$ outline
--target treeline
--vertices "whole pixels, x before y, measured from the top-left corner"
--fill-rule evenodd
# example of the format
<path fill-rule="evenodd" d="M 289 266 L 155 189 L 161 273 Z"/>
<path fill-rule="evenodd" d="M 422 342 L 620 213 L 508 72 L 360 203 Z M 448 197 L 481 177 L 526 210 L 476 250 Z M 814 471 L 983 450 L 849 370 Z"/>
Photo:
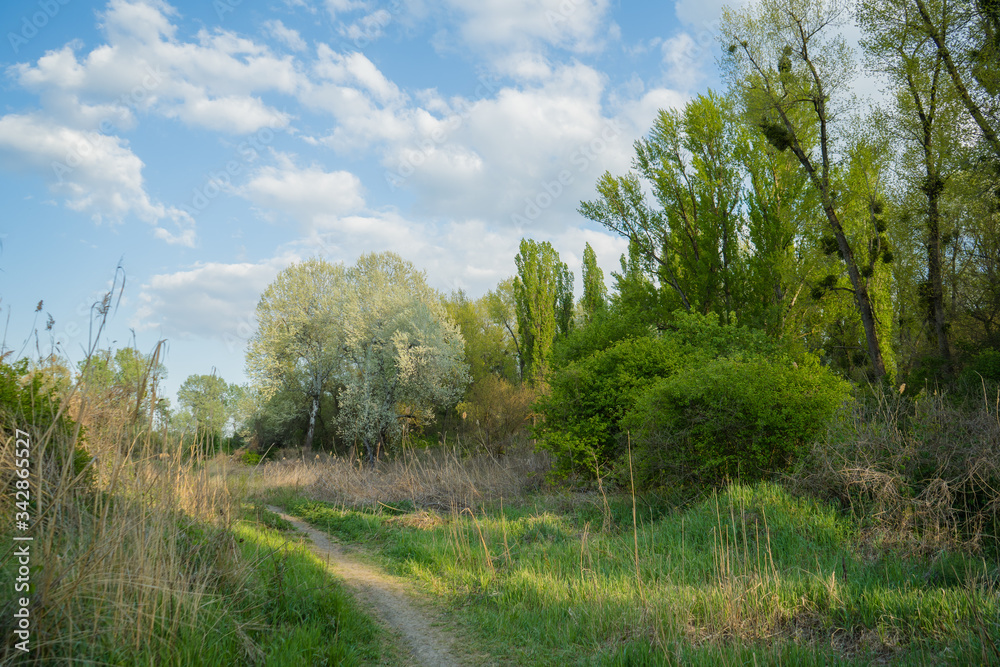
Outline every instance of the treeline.
<path fill-rule="evenodd" d="M 726 91 L 698 95 L 683 108 L 661 111 L 648 135 L 636 142 L 632 171 L 600 178 L 594 199 L 580 204 L 581 215 L 628 239 L 629 249 L 607 286 L 591 246 L 584 247 L 581 297 L 575 300 L 574 276 L 550 244 L 523 238 L 515 262 L 517 274 L 479 298 L 435 293 L 413 266 L 391 254 L 365 256 L 352 268 L 314 260 L 287 269 L 263 295 L 257 313 L 260 326 L 247 354 L 252 383 L 246 430 L 262 448 L 274 443 L 360 452 L 370 461 L 435 423 L 439 439 L 449 430 L 497 455 L 526 434 L 555 454 L 560 470 L 591 476 L 609 474 L 631 456 L 633 472 L 652 485 L 677 475 L 701 481 L 762 475 L 788 466 L 849 396 L 848 381 L 913 396 L 938 389 L 977 390 L 1000 379 L 1000 144 L 997 140 L 998 13 L 990 3 L 899 0 L 861 2 L 855 10 L 815 0 L 770 0 L 722 15 Z M 883 105 L 873 108 L 850 93 L 860 63 L 887 84 Z M 861 54 L 852 53 L 839 33 L 843 24 L 857 20 L 864 30 Z"/>

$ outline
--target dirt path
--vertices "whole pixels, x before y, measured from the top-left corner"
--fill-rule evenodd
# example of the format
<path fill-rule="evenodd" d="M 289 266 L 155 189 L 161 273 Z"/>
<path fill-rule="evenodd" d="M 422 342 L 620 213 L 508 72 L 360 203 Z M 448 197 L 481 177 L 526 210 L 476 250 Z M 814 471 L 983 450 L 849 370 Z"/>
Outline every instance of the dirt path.
<path fill-rule="evenodd" d="M 278 507 L 267 506 L 269 510 L 279 515 L 312 539 L 311 550 L 325 562 L 330 570 L 341 577 L 363 605 L 374 612 L 376 616 L 401 637 L 404 648 L 409 651 L 410 664 L 431 667 L 455 667 L 469 663 L 470 657 L 464 656 L 462 660 L 456 659 L 455 640 L 435 625 L 437 621 L 433 615 L 415 605 L 413 591 L 404 581 L 361 562 L 343 550 L 341 546 L 324 533 L 297 518 L 285 514 Z"/>

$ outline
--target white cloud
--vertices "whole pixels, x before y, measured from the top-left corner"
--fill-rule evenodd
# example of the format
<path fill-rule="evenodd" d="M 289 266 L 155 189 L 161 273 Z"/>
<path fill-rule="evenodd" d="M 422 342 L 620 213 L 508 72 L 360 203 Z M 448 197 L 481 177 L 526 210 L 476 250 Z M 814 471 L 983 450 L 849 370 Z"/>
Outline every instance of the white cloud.
<path fill-rule="evenodd" d="M 307 231 L 328 227 L 340 220 L 342 216 L 356 213 L 364 207 L 364 200 L 360 179 L 352 173 L 345 171 L 328 172 L 315 165 L 300 169 L 286 156 L 279 156 L 279 166 L 266 166 L 258 170 L 247 184 L 239 190 L 240 194 L 261 208 L 287 215 L 300 223 Z"/>
<path fill-rule="evenodd" d="M 211 98 L 204 97 L 197 91 L 193 91 L 185 103 L 165 109 L 163 114 L 169 117 L 176 117 L 191 125 L 200 126 L 214 131 L 238 134 L 250 134 L 264 127 L 269 127 L 275 129 L 287 126 L 290 119 L 289 115 L 272 109 L 263 104 L 258 98 L 243 96 L 231 96 Z"/>
<path fill-rule="evenodd" d="M 289 48 L 295 51 L 302 51 L 307 48 L 307 44 L 296 30 L 286 27 L 281 20 L 269 20 L 264 22 L 263 27 L 267 33 Z"/>
<path fill-rule="evenodd" d="M 384 29 L 392 22 L 392 16 L 390 12 L 384 9 L 379 9 L 350 24 L 341 26 L 340 33 L 354 42 L 355 46 L 362 48 L 381 37 L 384 33 Z"/>
<path fill-rule="evenodd" d="M 42 56 L 35 64 L 21 63 L 9 69 L 20 85 L 39 94 L 45 100 L 76 100 L 82 109 L 75 115 L 83 128 L 97 116 L 85 113 L 84 105 L 113 105 L 116 110 L 111 116 L 129 117 L 133 109 L 178 118 L 189 124 L 210 129 L 243 133 L 264 127 L 288 124 L 288 115 L 267 106 L 259 95 L 268 92 L 292 94 L 302 85 L 303 75 L 296 69 L 292 56 L 274 56 L 266 46 L 224 30 L 200 31 L 193 42 L 176 39 L 176 28 L 169 20 L 177 11 L 160 0 L 112 0 L 102 18 L 107 42 L 79 55 L 80 44 L 74 42 Z M 244 114 L 244 120 L 234 124 L 234 116 Z"/>
<path fill-rule="evenodd" d="M 705 77 L 703 65 L 707 64 L 712 67 L 715 65 L 711 45 L 699 44 L 688 32 L 682 32 L 662 42 L 663 63 L 667 68 L 666 75 L 671 84 L 683 90 L 692 90 L 700 87 Z"/>
<path fill-rule="evenodd" d="M 575 210 L 581 198 L 588 198 L 598 177 L 603 170 L 622 171 L 628 168 L 635 134 L 602 112 L 605 78 L 593 69 L 580 64 L 559 67 L 544 81 L 532 87 L 499 89 L 493 97 L 471 102 L 461 98 L 450 100 L 452 112 L 440 119 L 425 112 L 414 114 L 415 135 L 390 147 L 384 162 L 397 187 L 411 188 L 418 195 L 417 212 L 428 216 L 491 220 L 509 226 L 518 218 L 550 229 L 578 220 Z"/>
<path fill-rule="evenodd" d="M 565 48 L 575 52 L 595 52 L 602 49 L 604 38 L 609 32 L 607 17 L 610 6 L 609 0 L 449 0 L 450 8 L 460 13 L 464 19 L 459 31 L 466 44 L 475 48 L 492 48 L 504 52 L 524 50 L 534 50 L 540 46 L 551 46 Z"/>
<path fill-rule="evenodd" d="M 338 14 L 351 12 L 367 8 L 368 3 L 362 0 L 325 0 L 325 5 L 330 16 L 335 19 Z"/>
<path fill-rule="evenodd" d="M 219 339 L 228 342 L 237 342 L 241 349 L 253 331 L 253 314 L 260 295 L 283 268 L 299 259 L 297 255 L 286 253 L 258 263 L 200 263 L 186 269 L 172 273 L 155 275 L 139 289 L 139 304 L 132 322 L 137 331 L 156 330 L 167 337 Z"/>
<path fill-rule="evenodd" d="M 0 157 L 10 168 L 22 171 L 26 168 L 42 174 L 50 190 L 65 199 L 66 205 L 76 211 L 90 213 L 95 220 L 117 222 L 130 214 L 157 226 L 156 236 L 169 242 L 190 245 L 194 243 L 193 221 L 183 212 L 152 200 L 146 192 L 142 175 L 143 163 L 121 139 L 91 131 L 83 131 L 55 124 L 48 119 L 34 114 L 0 116 Z M 169 221 L 176 232 L 161 227 L 160 222 Z"/>

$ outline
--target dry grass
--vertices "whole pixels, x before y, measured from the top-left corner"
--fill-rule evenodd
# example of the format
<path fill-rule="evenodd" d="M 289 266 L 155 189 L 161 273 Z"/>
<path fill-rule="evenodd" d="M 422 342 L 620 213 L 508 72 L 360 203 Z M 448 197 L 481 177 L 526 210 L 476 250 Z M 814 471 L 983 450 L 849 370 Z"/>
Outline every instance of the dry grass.
<path fill-rule="evenodd" d="M 860 519 L 865 532 L 863 541 L 876 548 L 895 547 L 915 553 L 930 554 L 954 548 L 977 552 L 986 547 L 996 548 L 1000 523 L 1000 396 L 971 406 L 954 404 L 936 392 L 910 400 L 892 392 L 876 391 L 869 400 L 859 401 L 812 451 L 791 481 L 794 487 L 822 496 L 836 498 Z"/>
<path fill-rule="evenodd" d="M 0 424 L 0 478 L 11 485 L 15 474 L 15 428 L 30 433 L 31 526 L 31 630 L 30 657 L 15 653 L 9 645 L 0 650 L 0 665 L 19 659 L 45 664 L 72 656 L 115 656 L 116 652 L 143 651 L 168 656 L 174 653 L 169 641 L 183 633 L 203 635 L 205 599 L 222 577 L 239 582 L 252 564 L 241 562 L 229 526 L 238 500 L 195 460 L 183 457 L 178 445 L 161 445 L 128 406 L 115 411 L 104 405 L 96 414 L 87 409 L 96 402 L 85 385 L 70 389 L 56 415 L 4 414 Z M 82 431 L 64 418 L 70 415 L 85 428 L 87 452 L 93 457 L 81 473 L 73 455 Z M 5 533 L 13 529 L 14 498 L 12 493 L 0 498 Z M 13 598 L 7 596 L 0 614 L 0 628 L 10 638 Z"/>
<path fill-rule="evenodd" d="M 349 458 L 321 455 L 310 458 L 286 457 L 261 463 L 247 477 L 247 493 L 258 495 L 277 489 L 295 489 L 317 500 L 376 508 L 407 502 L 413 507 L 429 509 L 474 508 L 506 498 L 518 497 L 541 486 L 550 467 L 549 454 L 522 447 L 499 459 L 484 453 L 464 457 L 458 448 L 437 448 L 430 450 L 408 450 L 392 460 L 379 462 L 374 471 Z"/>

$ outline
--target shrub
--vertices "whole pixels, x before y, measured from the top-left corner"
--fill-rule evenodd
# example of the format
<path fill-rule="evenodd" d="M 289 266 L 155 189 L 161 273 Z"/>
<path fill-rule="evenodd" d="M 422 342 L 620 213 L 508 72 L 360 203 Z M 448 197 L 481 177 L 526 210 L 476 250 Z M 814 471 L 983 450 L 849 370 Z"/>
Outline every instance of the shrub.
<path fill-rule="evenodd" d="M 458 404 L 456 410 L 463 418 L 463 426 L 467 436 L 471 437 L 481 448 L 494 457 L 504 455 L 517 436 L 525 427 L 531 415 L 531 405 L 535 394 L 527 387 L 518 387 L 490 373 L 475 381 L 470 389 L 466 400 Z"/>
<path fill-rule="evenodd" d="M 554 453 L 561 470 L 596 474 L 596 466 L 610 463 L 620 454 L 619 422 L 646 390 L 659 379 L 672 374 L 686 363 L 684 351 L 674 338 L 640 338 L 628 339 L 569 366 L 552 375 L 549 393 L 541 398 L 536 407 L 545 415 L 545 421 L 536 430 L 539 446 Z"/>
<path fill-rule="evenodd" d="M 80 441 L 75 440 L 76 424 L 65 412 L 59 392 L 60 382 L 41 370 L 29 371 L 27 359 L 23 359 L 11 364 L 0 362 L 0 423 L 5 431 L 19 429 L 31 431 L 33 442 L 47 441 L 52 444 L 44 450 L 43 473 L 47 478 L 56 478 L 61 474 L 64 464 L 68 464 L 67 452 L 72 464 L 72 475 L 76 477 L 84 473 L 79 481 L 82 487 L 93 483 L 93 472 L 87 468 L 93 458 Z"/>
<path fill-rule="evenodd" d="M 1000 351 L 989 349 L 980 352 L 973 357 L 961 372 L 960 380 L 971 393 L 981 393 L 985 384 L 988 390 L 995 389 L 1000 380 Z"/>
<path fill-rule="evenodd" d="M 690 368 L 701 366 L 719 357 L 776 353 L 778 345 L 762 332 L 743 327 L 720 325 L 716 314 L 703 315 L 677 312 L 668 330 L 656 337 L 628 338 L 556 370 L 550 377 L 550 390 L 535 406 L 544 416 L 544 421 L 535 431 L 540 447 L 555 453 L 558 469 L 595 476 L 598 467 L 607 468 L 623 453 L 625 444 L 621 420 L 656 382 Z"/>
<path fill-rule="evenodd" d="M 1000 532 L 1000 418 L 995 401 L 957 402 L 940 393 L 923 393 L 915 399 L 876 387 L 874 392 L 863 394 L 843 419 L 837 420 L 797 466 L 791 480 L 801 489 L 826 499 L 833 499 L 862 519 L 868 541 L 884 546 L 896 546 L 923 553 L 938 553 L 943 549 L 960 546 L 975 550 L 985 547 L 997 549 Z"/>
<path fill-rule="evenodd" d="M 650 389 L 622 423 L 631 432 L 639 478 L 644 484 L 656 486 L 679 479 L 716 484 L 728 478 L 760 479 L 773 472 L 784 470 L 818 436 L 849 395 L 850 385 L 819 364 L 814 357 L 806 357 L 797 363 L 783 356 L 767 357 L 757 355 L 744 358 L 721 358 L 664 379 Z"/>

